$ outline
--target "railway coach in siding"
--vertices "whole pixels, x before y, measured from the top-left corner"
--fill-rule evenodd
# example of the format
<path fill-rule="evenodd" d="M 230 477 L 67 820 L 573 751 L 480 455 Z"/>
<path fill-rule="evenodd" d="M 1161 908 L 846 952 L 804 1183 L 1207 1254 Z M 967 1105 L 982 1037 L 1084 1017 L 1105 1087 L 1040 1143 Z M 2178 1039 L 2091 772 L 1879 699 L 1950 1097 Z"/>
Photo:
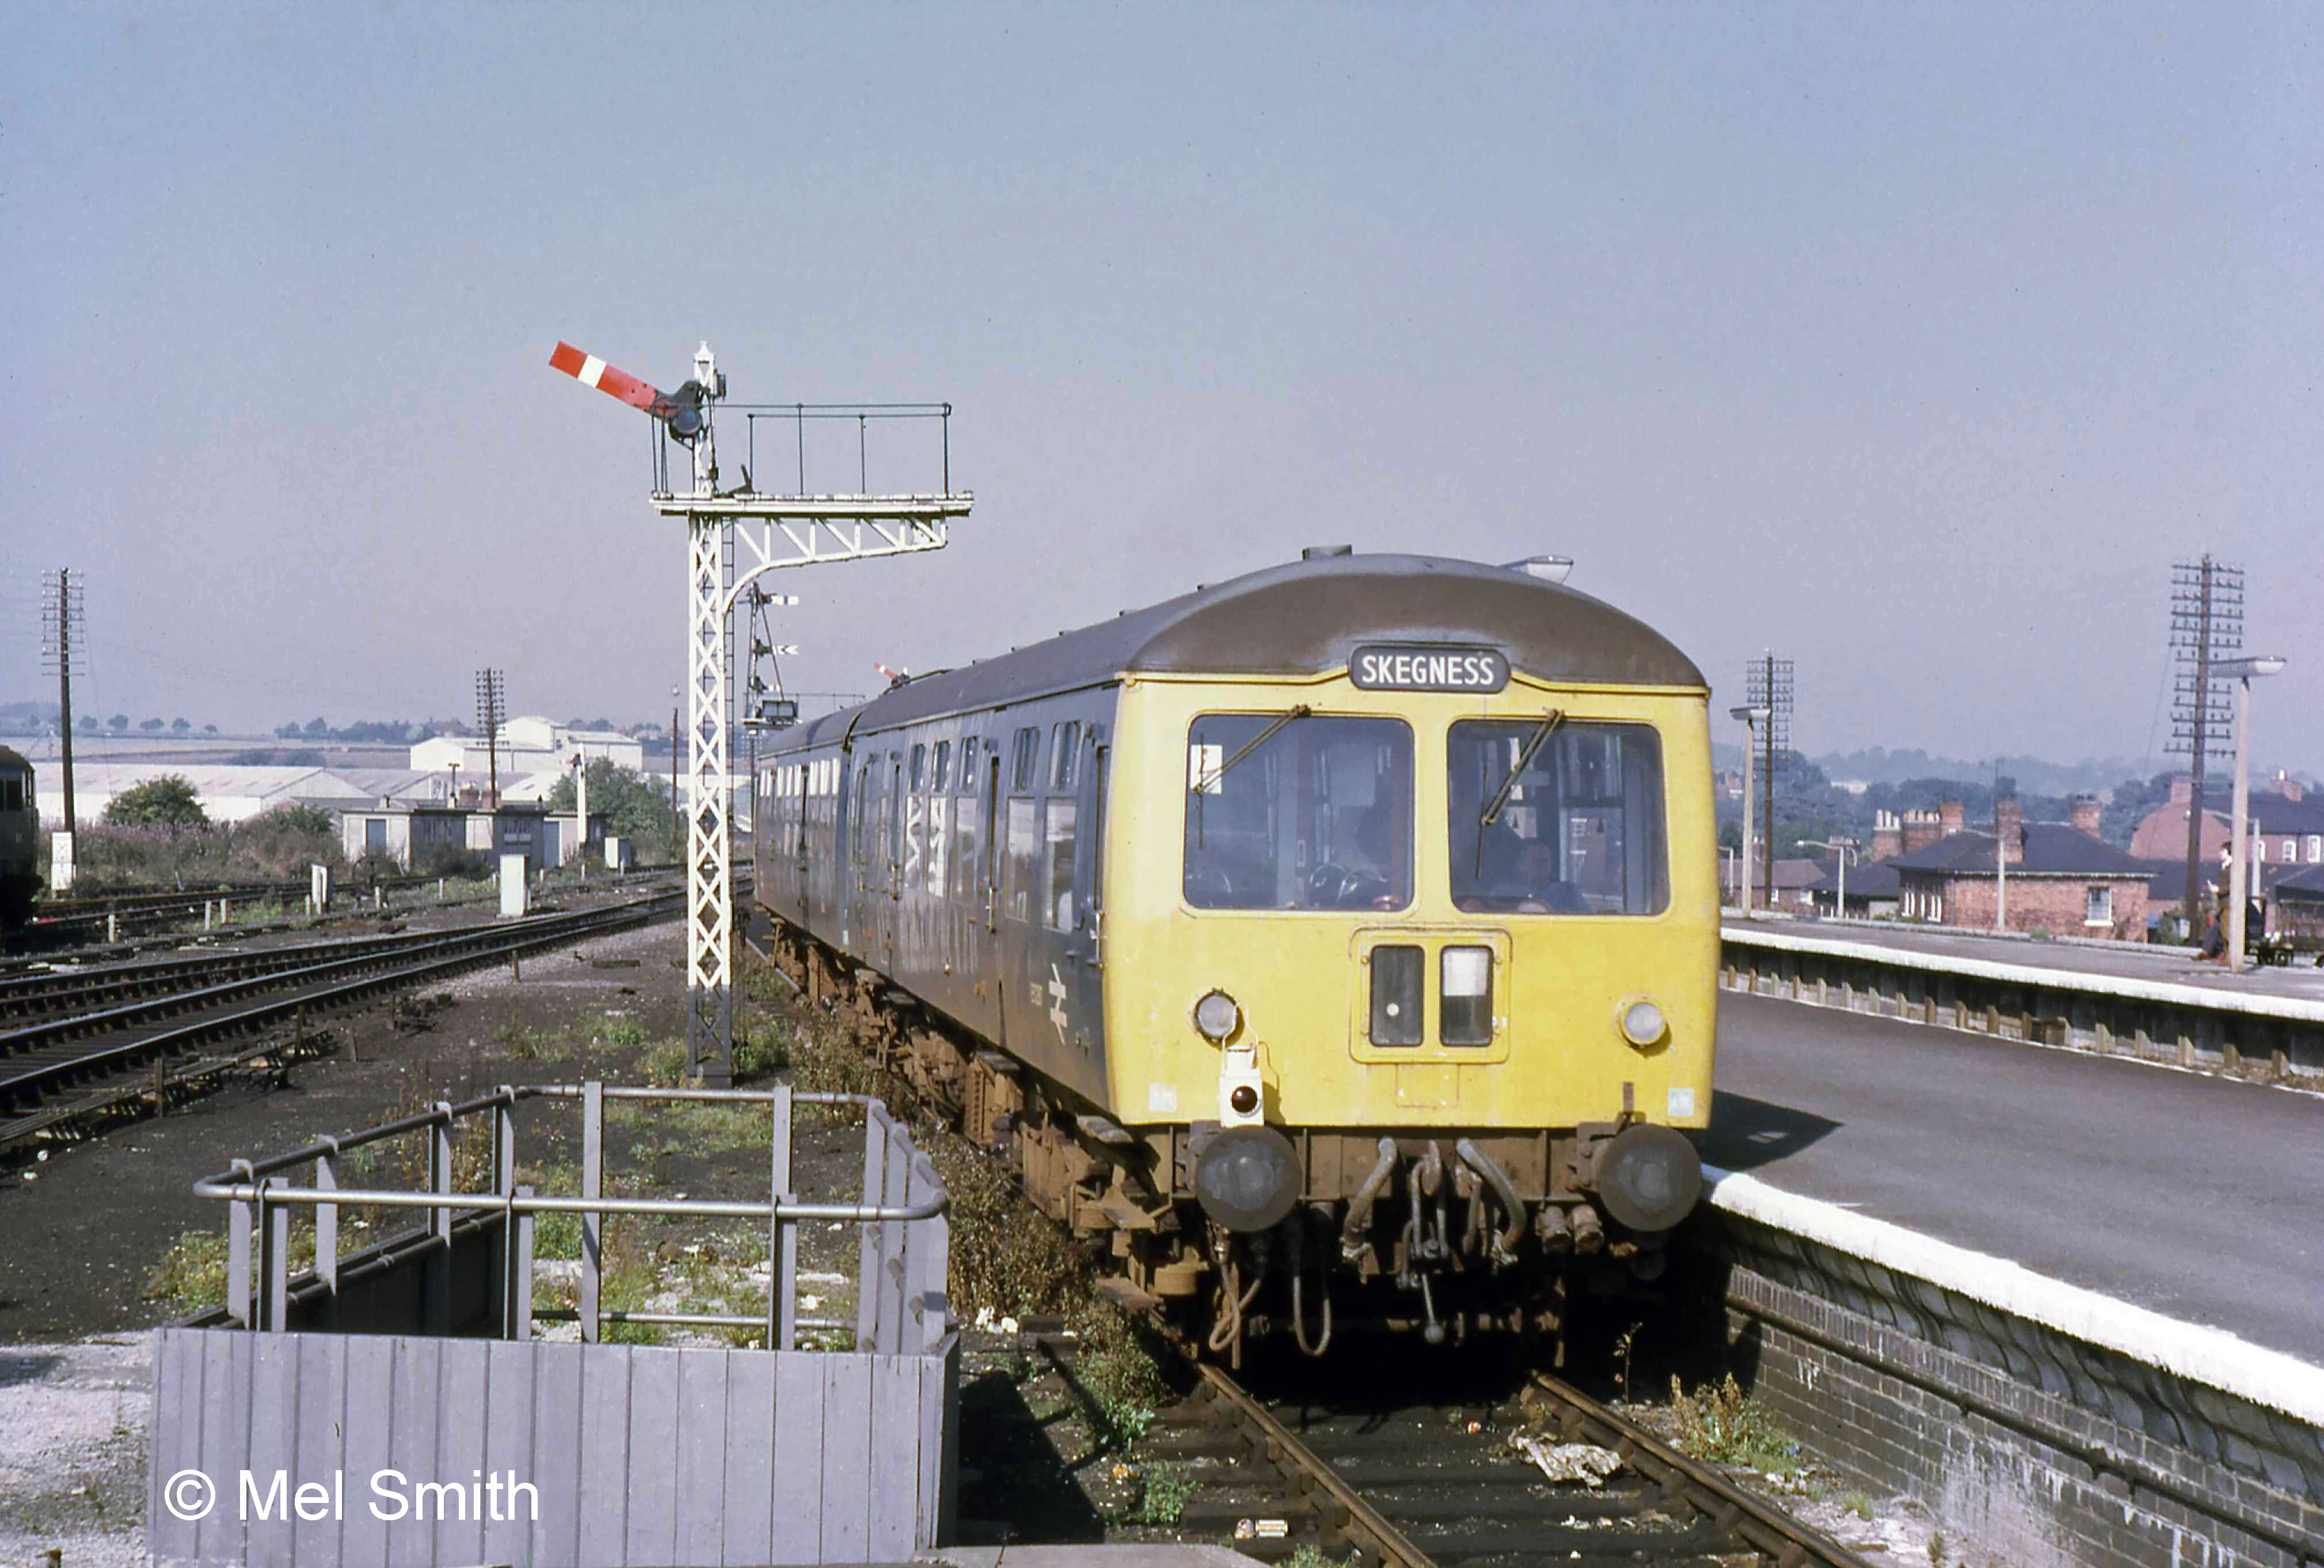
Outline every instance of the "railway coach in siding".
<path fill-rule="evenodd" d="M 1010 1159 L 1048 1212 L 1120 1260 L 1116 1294 L 1185 1314 L 1214 1351 L 1238 1352 L 1245 1333 L 1286 1327 L 1314 1352 L 1351 1318 L 1418 1329 L 1433 1341 L 1484 1327 L 1554 1329 L 1572 1279 L 1603 1293 L 1660 1272 L 1663 1240 L 1701 1190 L 1691 1139 L 1710 1111 L 1718 942 L 1705 681 L 1663 635 L 1597 599 L 1519 570 L 1441 558 L 1340 552 L 1251 574 L 999 658 L 904 681 L 872 702 L 780 735 L 760 760 L 755 895 L 774 924 L 777 957 L 822 1006 L 858 1010 L 922 1093 Z"/>
<path fill-rule="evenodd" d="M 40 824 L 33 768 L 26 759 L 10 748 L 0 745 L 0 927 L 20 925 L 29 913 L 40 885 L 37 874 L 37 844 Z"/>

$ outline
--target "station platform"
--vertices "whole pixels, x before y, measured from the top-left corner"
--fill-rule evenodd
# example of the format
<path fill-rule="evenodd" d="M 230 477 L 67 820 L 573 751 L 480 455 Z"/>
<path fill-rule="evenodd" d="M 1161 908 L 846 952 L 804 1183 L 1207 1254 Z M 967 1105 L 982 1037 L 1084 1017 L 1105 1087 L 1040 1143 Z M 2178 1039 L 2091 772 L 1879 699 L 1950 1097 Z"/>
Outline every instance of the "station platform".
<path fill-rule="evenodd" d="M 2324 1361 L 2324 1095 L 1997 1039 L 1863 1014 L 1722 992 L 1712 1125 L 1702 1148 L 1706 1162 L 2178 1318 L 2214 1327 L 2320 1366 Z"/>
<path fill-rule="evenodd" d="M 1722 933 L 1747 936 L 1762 934 L 1786 938 L 1880 947 L 1940 959 L 1952 958 L 2065 972 L 2071 974 L 2211 989 L 2227 994 L 2324 1002 L 2324 971 L 2310 960 L 2297 966 L 2250 966 L 2233 975 L 2220 963 L 2198 961 L 2189 948 L 2080 940 L 2042 940 L 2024 936 L 1858 920 L 1729 919 L 1722 920 Z"/>

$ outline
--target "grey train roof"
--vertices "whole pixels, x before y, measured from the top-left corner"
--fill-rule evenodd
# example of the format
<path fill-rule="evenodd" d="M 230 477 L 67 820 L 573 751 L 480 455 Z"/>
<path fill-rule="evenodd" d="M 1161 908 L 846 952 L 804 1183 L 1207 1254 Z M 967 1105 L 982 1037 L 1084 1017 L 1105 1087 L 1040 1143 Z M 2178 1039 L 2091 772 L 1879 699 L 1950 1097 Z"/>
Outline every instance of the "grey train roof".
<path fill-rule="evenodd" d="M 30 770 L 30 761 L 11 748 L 0 744 L 0 770 Z"/>
<path fill-rule="evenodd" d="M 857 714 L 866 730 L 1107 682 L 1125 673 L 1280 674 L 1343 669 L 1359 645 L 1388 641 L 1480 644 L 1500 649 L 1515 669 L 1552 682 L 1697 688 L 1707 685 L 1695 664 L 1646 623 L 1586 594 L 1516 570 L 1449 558 L 1382 554 L 1324 557 L 1265 568 L 987 660 L 910 679 L 857 708 L 825 716 L 777 742 L 779 751 L 835 741 Z"/>

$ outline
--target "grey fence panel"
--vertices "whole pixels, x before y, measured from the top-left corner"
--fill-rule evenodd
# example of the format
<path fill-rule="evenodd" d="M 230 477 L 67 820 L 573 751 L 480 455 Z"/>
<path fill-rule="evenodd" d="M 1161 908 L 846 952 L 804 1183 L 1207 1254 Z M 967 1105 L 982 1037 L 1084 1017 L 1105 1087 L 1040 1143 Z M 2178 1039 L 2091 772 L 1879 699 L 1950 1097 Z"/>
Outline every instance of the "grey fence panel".
<path fill-rule="evenodd" d="M 287 1568 L 293 1556 L 294 1517 L 287 1493 L 295 1483 L 299 1365 L 295 1344 L 281 1336 L 268 1334 L 257 1337 L 252 1359 L 250 1440 L 247 1479 L 242 1480 L 231 1503 L 244 1517 L 245 1561 L 254 1568 Z M 222 1488 L 230 1485 L 227 1476 L 214 1477 Z M 282 1482 L 279 1504 L 275 1481 Z"/>
<path fill-rule="evenodd" d="M 881 1229 L 876 1222 L 859 1222 L 859 1275 L 857 1298 L 855 1349 L 872 1351 L 880 1347 L 881 1285 L 885 1277 L 881 1268 Z M 874 1105 L 866 1111 L 862 1203 L 874 1205 L 885 1202 L 887 1148 L 893 1125 L 882 1108 Z"/>
<path fill-rule="evenodd" d="M 401 1480 L 387 1483 L 400 1489 L 417 1480 L 433 1479 L 440 1415 L 442 1340 L 425 1337 L 400 1337 L 394 1340 L 394 1358 L 390 1384 L 392 1400 L 389 1462 Z M 432 1568 L 435 1560 L 431 1536 L 408 1520 L 392 1520 L 388 1536 L 388 1561 L 392 1568 Z"/>
<path fill-rule="evenodd" d="M 371 1477 L 389 1465 L 395 1422 L 394 1374 L 398 1345 L 392 1338 L 364 1335 L 344 1338 L 346 1366 L 344 1423 L 346 1470 L 355 1491 L 368 1499 Z M 389 1526 L 351 1494 L 346 1517 L 341 1521 L 340 1562 L 344 1568 L 384 1568 L 389 1557 Z"/>
<path fill-rule="evenodd" d="M 239 1456 L 248 1453 L 250 1374 L 254 1356 L 255 1339 L 236 1335 L 213 1340 L 202 1346 L 203 1371 L 201 1415 L 181 1463 L 200 1467 L 211 1453 Z M 244 1535 L 236 1508 L 215 1506 L 200 1524 L 198 1550 L 205 1559 L 240 1561 L 244 1557 Z M 217 1465 L 211 1480 L 219 1488 L 231 1488 L 235 1466 Z"/>
<path fill-rule="evenodd" d="M 678 1351 L 678 1422 L 676 1544 L 671 1562 L 693 1564 L 710 1564 L 723 1562 L 723 1514 L 726 1462 L 729 1351 L 722 1348 L 689 1348 Z"/>
<path fill-rule="evenodd" d="M 872 1438 L 871 1387 L 873 1356 L 857 1355 L 834 1359 L 828 1368 L 824 1411 L 825 1451 L 832 1459 L 825 1467 L 821 1545 L 825 1561 L 861 1562 L 868 1559 L 869 1481 Z"/>
<path fill-rule="evenodd" d="M 701 1563 L 752 1563 L 770 1562 L 775 1478 L 774 1458 L 777 1421 L 776 1358 L 757 1354 L 739 1354 L 729 1358 L 725 1405 L 725 1441 L 720 1545 L 716 1555 L 696 1558 Z"/>
<path fill-rule="evenodd" d="M 576 1344 L 535 1342 L 521 1347 L 534 1359 L 533 1407 L 529 1417 L 536 1439 L 533 1480 L 540 1490 L 540 1517 L 532 1535 L 537 1562 L 576 1563 L 583 1562 L 581 1517 L 585 1490 L 582 1478 L 582 1393 L 585 1360 L 595 1355 L 597 1348 Z"/>
<path fill-rule="evenodd" d="M 822 1550 L 823 1481 L 826 1461 L 824 1418 L 827 1371 L 840 1358 L 806 1353 L 788 1353 L 777 1356 L 773 1469 L 781 1489 L 774 1505 L 769 1562 L 779 1564 L 824 1562 Z"/>
<path fill-rule="evenodd" d="M 295 1414 L 294 1480 L 317 1480 L 337 1468 L 337 1459 L 344 1451 L 347 1342 L 334 1336 L 300 1336 L 298 1340 L 299 1397 Z M 318 1563 L 337 1550 L 340 1522 L 327 1515 L 318 1519 L 298 1519 L 293 1526 L 292 1560 Z"/>
<path fill-rule="evenodd" d="M 946 1430 L 946 1397 L 954 1357 L 948 1351 L 938 1361 L 921 1357 L 922 1371 L 916 1423 L 918 1436 L 918 1526 L 924 1540 L 948 1541 L 944 1510 L 946 1468 L 942 1460 Z"/>
<path fill-rule="evenodd" d="M 871 1444 L 867 1554 L 872 1561 L 904 1561 L 913 1555 L 919 1513 L 916 1453 L 897 1437 L 917 1430 L 923 1357 L 890 1355 L 873 1358 L 871 1382 L 871 1431 L 884 1435 Z"/>
<path fill-rule="evenodd" d="M 678 1401 L 676 1367 L 651 1365 L 659 1358 L 648 1348 L 632 1348 L 629 1356 L 629 1442 L 627 1563 L 675 1563 Z"/>
<path fill-rule="evenodd" d="M 581 1417 L 576 1500 L 581 1518 L 576 1563 L 585 1568 L 600 1568 L 626 1562 L 627 1502 L 625 1492 L 629 1469 L 629 1345 L 588 1346 L 580 1385 Z"/>
<path fill-rule="evenodd" d="M 430 1476 L 439 1481 L 465 1484 L 475 1478 L 479 1486 L 487 1465 L 486 1419 L 493 1397 L 487 1379 L 491 1342 L 480 1340 L 446 1340 L 438 1363 L 438 1448 Z M 484 1562 L 483 1514 L 493 1508 L 488 1495 L 459 1499 L 458 1510 L 443 1514 L 436 1532 L 435 1560 L 439 1563 Z"/>
<path fill-rule="evenodd" d="M 485 1390 L 486 1394 L 485 1463 L 486 1479 L 513 1476 L 540 1488 L 533 1441 L 534 1416 L 540 1398 L 536 1377 L 542 1362 L 527 1342 L 486 1342 Z M 484 1521 L 481 1562 L 498 1563 L 523 1563 L 535 1557 L 534 1539 L 540 1524 L 532 1507 L 515 1508 L 512 1498 L 500 1517 Z"/>

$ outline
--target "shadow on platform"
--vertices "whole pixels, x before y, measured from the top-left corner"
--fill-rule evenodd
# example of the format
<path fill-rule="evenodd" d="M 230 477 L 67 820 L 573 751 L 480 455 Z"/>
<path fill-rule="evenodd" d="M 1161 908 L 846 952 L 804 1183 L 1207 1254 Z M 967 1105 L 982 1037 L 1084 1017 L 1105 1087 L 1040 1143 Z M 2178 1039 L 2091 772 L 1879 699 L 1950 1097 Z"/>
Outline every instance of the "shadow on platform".
<path fill-rule="evenodd" d="M 1721 1091 L 1714 1093 L 1711 1123 L 1701 1148 L 1705 1161 L 1730 1171 L 1745 1171 L 1776 1163 L 1812 1145 L 1843 1125 L 1828 1118 L 1786 1106 Z"/>

